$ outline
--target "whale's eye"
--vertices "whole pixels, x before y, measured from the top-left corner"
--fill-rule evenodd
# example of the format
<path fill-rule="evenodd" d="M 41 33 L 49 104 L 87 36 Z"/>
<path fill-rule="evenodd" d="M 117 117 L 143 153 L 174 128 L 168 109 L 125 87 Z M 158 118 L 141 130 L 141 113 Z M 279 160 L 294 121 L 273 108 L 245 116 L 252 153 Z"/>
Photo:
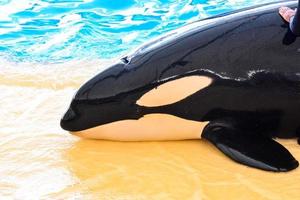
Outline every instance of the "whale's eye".
<path fill-rule="evenodd" d="M 170 81 L 158 86 L 157 88 L 151 90 L 142 96 L 136 103 L 141 106 L 151 107 L 167 105 L 175 103 L 197 92 L 210 85 L 212 81 L 212 79 L 206 76 L 198 76 L 195 75 L 191 76 L 185 77 Z"/>

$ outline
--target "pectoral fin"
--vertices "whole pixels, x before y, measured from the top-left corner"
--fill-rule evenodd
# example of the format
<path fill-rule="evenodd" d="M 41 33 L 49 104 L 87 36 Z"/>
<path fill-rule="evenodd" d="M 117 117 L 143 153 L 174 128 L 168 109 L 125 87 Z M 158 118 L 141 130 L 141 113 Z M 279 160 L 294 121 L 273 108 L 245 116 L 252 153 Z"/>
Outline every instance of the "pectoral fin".
<path fill-rule="evenodd" d="M 264 170 L 278 172 L 284 172 L 289 171 L 298 167 L 298 162 L 285 147 L 278 143 L 274 140 L 261 134 L 248 132 L 248 131 L 241 130 L 226 122 L 211 122 L 204 130 L 202 136 L 213 144 L 221 151 L 226 155 L 235 161 L 242 164 L 252 167 Z"/>

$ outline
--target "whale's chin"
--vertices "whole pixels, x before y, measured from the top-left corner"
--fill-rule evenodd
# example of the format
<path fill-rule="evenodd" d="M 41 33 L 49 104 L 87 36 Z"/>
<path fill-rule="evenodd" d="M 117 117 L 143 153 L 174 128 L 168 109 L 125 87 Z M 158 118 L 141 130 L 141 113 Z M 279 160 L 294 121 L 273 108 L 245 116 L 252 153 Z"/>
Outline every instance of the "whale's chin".
<path fill-rule="evenodd" d="M 171 115 L 165 114 L 149 114 L 137 120 L 124 120 L 110 123 L 98 126 L 88 129 L 80 131 L 72 132 L 71 133 L 80 137 L 95 139 L 99 139 L 121 141 L 150 141 L 173 140 L 199 139 L 204 128 L 209 122 L 200 122 L 196 121 L 188 120 Z"/>

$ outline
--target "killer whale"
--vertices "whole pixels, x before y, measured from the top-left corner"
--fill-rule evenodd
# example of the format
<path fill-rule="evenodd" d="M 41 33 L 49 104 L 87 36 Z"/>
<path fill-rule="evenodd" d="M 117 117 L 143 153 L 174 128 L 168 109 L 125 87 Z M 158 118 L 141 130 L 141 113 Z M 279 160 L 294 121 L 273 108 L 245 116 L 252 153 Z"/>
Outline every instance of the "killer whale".
<path fill-rule="evenodd" d="M 288 150 L 274 140 L 274 138 L 299 138 L 300 110 L 300 42 L 278 15 L 278 7 L 283 6 L 297 7 L 297 1 L 286 1 L 263 5 L 233 12 L 199 21 L 177 30 L 140 47 L 134 52 L 126 56 L 87 82 L 78 90 L 65 114 L 61 120 L 61 127 L 78 135 L 92 138 L 126 140 L 126 134 L 139 130 L 141 137 L 135 136 L 127 140 L 143 140 L 143 132 L 147 132 L 146 139 L 188 139 L 201 137 L 212 143 L 226 155 L 237 162 L 249 166 L 265 170 L 278 172 L 289 171 L 298 167 L 298 161 L 292 156 Z M 196 89 L 194 92 L 180 95 L 171 102 L 157 101 L 153 97 L 153 102 L 146 101 L 153 91 L 166 91 L 157 95 L 164 100 L 168 99 L 168 93 L 176 92 L 182 82 L 186 82 L 184 87 Z M 195 80 L 191 81 L 190 77 L 200 77 L 199 81 L 208 83 L 199 86 Z M 172 131 L 184 133 L 178 137 L 172 138 Z M 148 135 L 158 131 L 162 131 L 153 138 Z M 171 85 L 165 90 L 159 89 L 167 85 Z M 164 137 L 163 132 L 170 132 Z"/>

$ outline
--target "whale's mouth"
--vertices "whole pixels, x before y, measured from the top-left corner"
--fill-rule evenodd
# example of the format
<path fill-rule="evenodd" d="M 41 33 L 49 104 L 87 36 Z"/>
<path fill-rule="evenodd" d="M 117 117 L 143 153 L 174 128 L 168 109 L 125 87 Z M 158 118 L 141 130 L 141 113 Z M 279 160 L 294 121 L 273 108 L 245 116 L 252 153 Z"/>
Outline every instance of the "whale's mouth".
<path fill-rule="evenodd" d="M 143 113 L 137 112 L 137 105 L 131 104 L 126 101 L 113 101 L 105 102 L 96 100 L 84 101 L 73 99 L 68 109 L 62 117 L 60 123 L 61 127 L 65 130 L 74 132 L 81 131 L 89 129 L 106 124 L 126 119 L 136 120 L 143 116 Z"/>

